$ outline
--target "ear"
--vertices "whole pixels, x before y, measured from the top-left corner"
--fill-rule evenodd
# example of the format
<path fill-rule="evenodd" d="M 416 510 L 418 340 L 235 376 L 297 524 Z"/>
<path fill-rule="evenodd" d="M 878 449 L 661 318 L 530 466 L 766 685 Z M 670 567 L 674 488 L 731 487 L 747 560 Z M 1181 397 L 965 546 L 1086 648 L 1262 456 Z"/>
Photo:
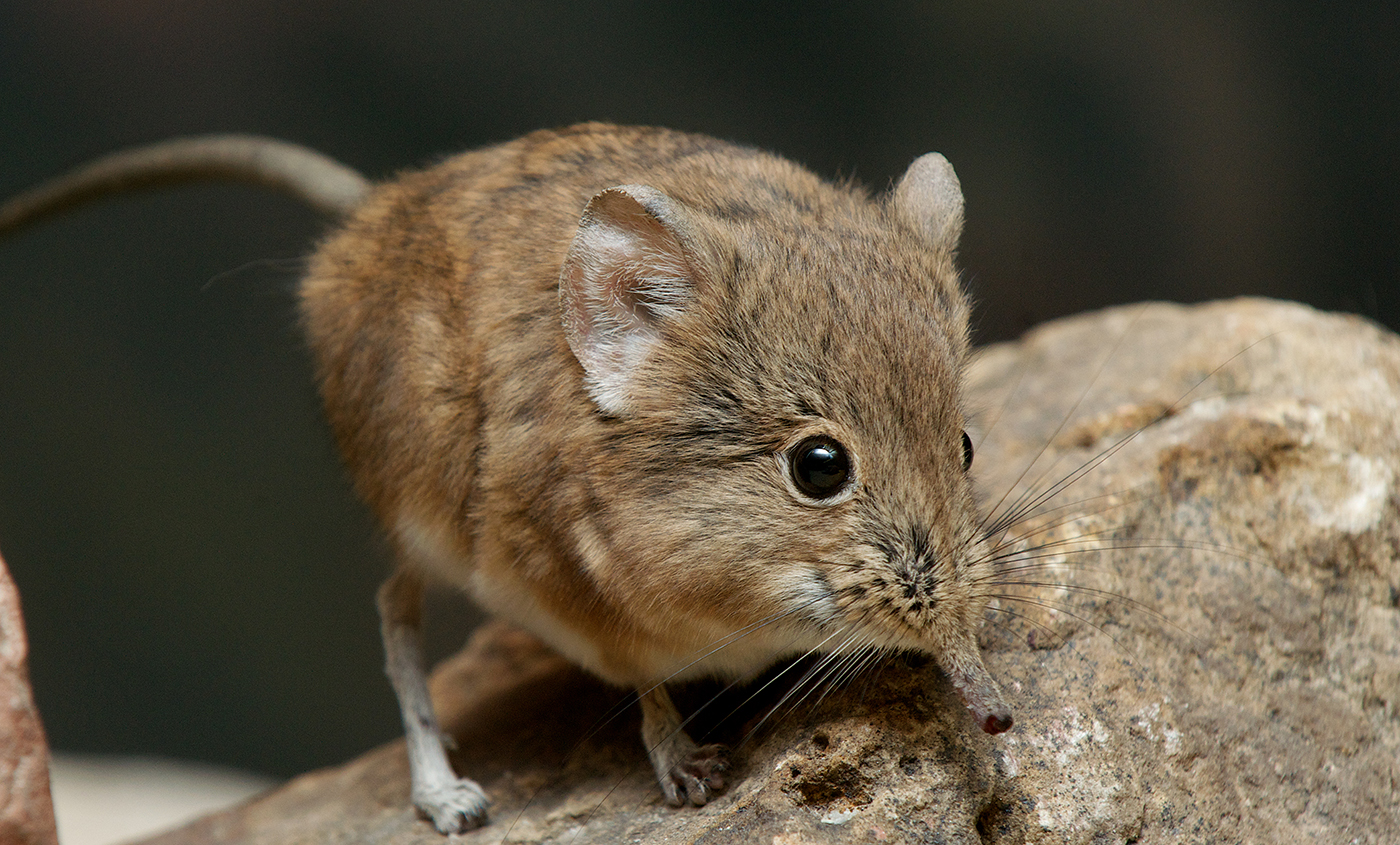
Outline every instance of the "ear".
<path fill-rule="evenodd" d="M 939 153 L 928 153 L 915 160 L 893 190 L 891 201 L 896 211 L 918 230 L 926 234 L 935 246 L 954 249 L 962 232 L 964 203 L 959 181 L 951 164 Z"/>
<path fill-rule="evenodd" d="M 663 194 L 648 186 L 624 185 L 594 195 L 585 210 L 561 270 L 559 285 L 563 325 L 569 346 L 585 371 L 588 392 L 600 409 L 609 414 L 622 415 L 630 407 L 635 374 L 660 340 L 662 324 L 678 315 L 691 300 L 697 282 L 687 246 L 690 227 L 684 208 Z"/>

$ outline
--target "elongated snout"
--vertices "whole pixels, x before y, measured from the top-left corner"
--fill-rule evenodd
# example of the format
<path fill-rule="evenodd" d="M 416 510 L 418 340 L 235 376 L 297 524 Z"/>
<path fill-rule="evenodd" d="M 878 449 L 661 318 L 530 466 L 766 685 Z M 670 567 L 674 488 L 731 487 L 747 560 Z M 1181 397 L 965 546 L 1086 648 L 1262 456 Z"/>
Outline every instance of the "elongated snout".
<path fill-rule="evenodd" d="M 997 734 L 1008 730 L 1013 724 L 1013 718 L 999 685 L 987 670 L 975 642 L 959 649 L 957 655 L 947 655 L 941 664 L 980 728 L 989 734 Z"/>

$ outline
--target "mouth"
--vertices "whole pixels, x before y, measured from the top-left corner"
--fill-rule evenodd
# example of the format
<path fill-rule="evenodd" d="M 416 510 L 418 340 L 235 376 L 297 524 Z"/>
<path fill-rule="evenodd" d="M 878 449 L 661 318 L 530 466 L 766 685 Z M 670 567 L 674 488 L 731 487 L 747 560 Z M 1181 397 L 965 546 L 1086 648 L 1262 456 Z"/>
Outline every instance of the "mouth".
<path fill-rule="evenodd" d="M 1000 686 L 987 669 L 975 639 L 955 643 L 941 652 L 935 651 L 931 654 L 952 683 L 979 728 L 989 734 L 998 734 L 1007 731 L 1013 726 L 1014 720 Z M 929 654 L 927 647 L 914 649 Z"/>
<path fill-rule="evenodd" d="M 864 584 L 839 591 L 836 595 L 847 600 L 830 609 L 858 627 L 864 627 L 860 619 L 872 610 L 885 611 L 877 615 L 903 629 L 898 635 L 886 628 L 882 636 L 874 636 L 869 640 L 879 648 L 907 648 L 933 656 L 953 684 L 979 728 L 989 734 L 1003 733 L 1013 726 L 1014 720 L 1001 688 L 985 666 L 975 636 L 956 636 L 942 640 L 941 647 L 929 648 L 928 635 L 930 624 L 922 624 L 924 620 L 910 619 L 910 612 L 890 613 L 887 607 L 871 607 Z M 928 613 L 925 606 L 913 612 Z"/>

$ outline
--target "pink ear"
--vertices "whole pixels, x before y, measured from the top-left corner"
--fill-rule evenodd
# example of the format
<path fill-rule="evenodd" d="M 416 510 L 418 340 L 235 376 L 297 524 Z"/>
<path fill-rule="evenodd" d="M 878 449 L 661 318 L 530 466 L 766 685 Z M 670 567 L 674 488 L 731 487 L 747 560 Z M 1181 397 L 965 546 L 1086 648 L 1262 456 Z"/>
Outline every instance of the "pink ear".
<path fill-rule="evenodd" d="M 647 186 L 627 185 L 608 189 L 594 196 L 584 212 L 562 268 L 559 283 L 563 325 L 569 345 L 585 371 L 587 391 L 604 413 L 625 414 L 631 403 L 635 372 L 659 341 L 662 323 L 678 315 L 691 299 L 695 285 L 694 269 L 682 244 L 687 228 L 684 209 L 660 192 Z"/>

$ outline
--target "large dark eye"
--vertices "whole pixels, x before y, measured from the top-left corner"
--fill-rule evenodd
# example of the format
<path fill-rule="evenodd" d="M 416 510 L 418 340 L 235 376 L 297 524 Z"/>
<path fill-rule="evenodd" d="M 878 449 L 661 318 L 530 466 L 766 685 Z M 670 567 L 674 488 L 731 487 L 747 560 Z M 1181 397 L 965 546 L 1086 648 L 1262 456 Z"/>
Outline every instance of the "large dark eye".
<path fill-rule="evenodd" d="M 850 460 L 840 443 L 828 437 L 810 437 L 800 442 L 790 453 L 791 472 L 794 483 L 801 492 L 815 499 L 829 498 L 839 492 L 850 476 Z"/>
<path fill-rule="evenodd" d="M 966 431 L 962 431 L 963 462 L 965 471 L 969 470 L 973 460 L 974 454 L 972 441 Z"/>

